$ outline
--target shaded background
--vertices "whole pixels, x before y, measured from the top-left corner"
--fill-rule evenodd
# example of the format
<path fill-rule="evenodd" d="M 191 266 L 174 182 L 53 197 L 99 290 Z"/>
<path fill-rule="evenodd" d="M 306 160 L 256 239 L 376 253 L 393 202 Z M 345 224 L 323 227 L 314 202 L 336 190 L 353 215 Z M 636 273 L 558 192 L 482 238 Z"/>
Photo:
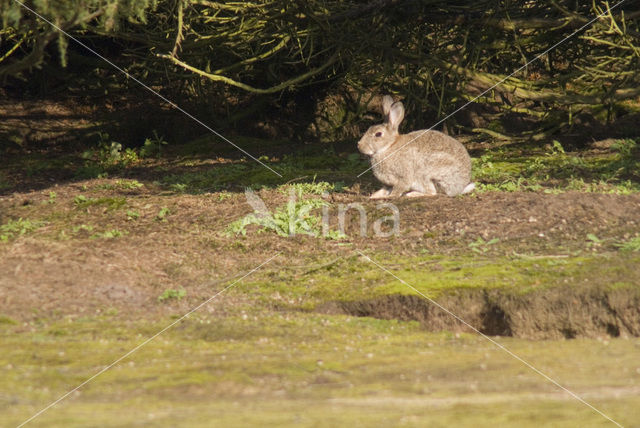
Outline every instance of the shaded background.
<path fill-rule="evenodd" d="M 511 77 L 436 128 L 451 134 L 475 134 L 482 138 L 516 142 L 548 142 L 552 137 L 577 148 L 600 137 L 637 137 L 640 43 L 640 4 L 629 0 L 613 10 L 611 2 L 550 1 L 546 2 L 482 0 L 473 2 L 441 0 L 301 1 L 214 2 L 201 0 L 139 1 L 110 0 L 28 1 L 26 5 L 224 134 L 287 139 L 293 150 L 304 144 L 352 143 L 367 126 L 378 120 L 377 94 L 390 93 L 403 100 L 408 110 L 405 128 L 429 127 L 601 14 L 602 18 Z M 97 142 L 97 130 L 106 131 L 127 147 L 141 145 L 155 130 L 171 143 L 185 142 L 208 132 L 13 1 L 1 0 L 0 69 L 3 121 L 0 144 L 12 152 L 57 141 L 76 141 L 80 147 Z M 11 117 L 51 117 L 57 113 L 60 120 L 82 118 L 85 126 L 61 126 L 63 133 L 41 126 L 11 126 Z M 57 106 L 46 108 L 52 99 Z"/>

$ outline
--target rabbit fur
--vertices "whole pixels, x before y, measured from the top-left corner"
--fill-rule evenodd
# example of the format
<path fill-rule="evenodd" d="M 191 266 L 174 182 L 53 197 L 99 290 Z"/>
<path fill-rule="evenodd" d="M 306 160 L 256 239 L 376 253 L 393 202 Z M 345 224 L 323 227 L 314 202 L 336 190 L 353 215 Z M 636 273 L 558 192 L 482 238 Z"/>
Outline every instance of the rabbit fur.
<path fill-rule="evenodd" d="M 412 196 L 434 195 L 440 193 L 452 196 L 471 192 L 476 187 L 471 181 L 471 160 L 465 147 L 455 139 L 440 132 L 431 130 L 420 130 L 405 134 L 399 134 L 399 126 L 404 117 L 404 105 L 400 102 L 395 102 L 387 94 L 383 99 L 384 123 L 370 127 L 358 142 L 359 151 L 370 158 L 374 176 L 385 186 L 370 196 L 373 198 L 398 197 L 403 195 Z"/>

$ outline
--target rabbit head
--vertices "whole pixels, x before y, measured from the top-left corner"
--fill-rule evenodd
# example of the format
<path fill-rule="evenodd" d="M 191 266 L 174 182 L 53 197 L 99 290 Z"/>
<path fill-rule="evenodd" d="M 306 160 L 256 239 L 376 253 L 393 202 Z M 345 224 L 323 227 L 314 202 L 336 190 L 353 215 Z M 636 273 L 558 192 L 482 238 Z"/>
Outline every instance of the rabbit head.
<path fill-rule="evenodd" d="M 399 134 L 399 126 L 404 117 L 404 108 L 401 102 L 394 102 L 389 95 L 384 96 L 382 105 L 385 118 L 384 123 L 372 126 L 367 130 L 358 143 L 358 150 L 365 155 L 370 156 L 384 152 L 395 142 Z"/>

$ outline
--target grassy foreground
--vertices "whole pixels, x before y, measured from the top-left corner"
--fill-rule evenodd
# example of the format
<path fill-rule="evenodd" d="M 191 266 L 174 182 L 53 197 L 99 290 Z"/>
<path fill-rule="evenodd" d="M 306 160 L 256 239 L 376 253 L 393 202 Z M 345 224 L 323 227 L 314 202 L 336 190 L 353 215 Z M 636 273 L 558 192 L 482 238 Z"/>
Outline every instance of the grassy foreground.
<path fill-rule="evenodd" d="M 216 314 L 218 304 L 214 300 L 207 309 L 178 324 L 34 420 L 35 426 L 249 426 L 346 426 L 490 426 L 613 426 L 611 423 L 487 341 L 475 335 L 425 332 L 418 323 L 299 313 L 276 313 L 264 310 L 221 317 Z M 61 320 L 53 324 L 3 325 L 0 343 L 1 406 L 4 426 L 15 426 L 173 321 L 169 319 L 123 322 L 116 315 Z M 528 341 L 498 337 L 499 342 L 624 426 L 636 426 L 640 418 L 640 367 L 637 356 L 640 351 L 640 339 L 549 341 Z"/>
<path fill-rule="evenodd" d="M 568 289 L 568 305 L 580 309 L 581 301 L 571 302 L 571 292 L 594 286 L 606 290 L 638 290 L 640 254 L 637 142 L 622 140 L 605 151 L 577 157 L 556 144 L 534 155 L 498 149 L 475 159 L 476 194 L 463 197 L 397 201 L 403 223 L 399 234 L 385 239 L 358 235 L 357 220 L 348 222 L 345 235 L 283 237 L 250 223 L 229 232 L 230 226 L 251 211 L 242 189 L 252 185 L 274 213 L 287 214 L 287 196 L 293 188 L 301 201 L 322 198 L 334 206 L 358 201 L 370 216 L 383 215 L 366 196 L 375 186 L 374 180 L 353 181 L 366 166 L 354 153 L 264 158 L 284 175 L 287 184 L 250 162 L 203 157 L 199 146 L 171 158 L 138 159 L 135 152 L 91 151 L 80 164 L 51 162 L 46 159 L 14 160 L 0 177 L 0 216 L 0 425 L 16 426 L 140 344 L 276 252 L 278 261 L 239 283 L 35 419 L 34 426 L 417 426 L 614 427 L 611 422 L 479 335 L 448 332 L 434 333 L 418 322 L 351 316 L 318 310 L 324 304 L 417 293 L 361 257 L 359 250 L 431 298 L 462 290 L 519 295 L 550 289 Z M 640 427 L 640 338 L 625 333 L 614 339 L 606 335 L 568 340 L 527 340 L 504 337 L 493 338 L 622 425 Z M 21 180 L 30 180 L 30 190 L 20 190 Z M 49 177 L 59 177 L 60 184 L 52 187 Z"/>

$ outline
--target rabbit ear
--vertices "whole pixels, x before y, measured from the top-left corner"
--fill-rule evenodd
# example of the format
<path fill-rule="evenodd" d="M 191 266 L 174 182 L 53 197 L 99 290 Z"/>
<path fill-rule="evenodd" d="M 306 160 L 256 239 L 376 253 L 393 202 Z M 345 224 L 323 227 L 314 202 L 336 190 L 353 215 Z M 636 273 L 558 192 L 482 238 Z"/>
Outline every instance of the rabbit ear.
<path fill-rule="evenodd" d="M 382 104 L 383 112 L 384 116 L 388 117 L 391 107 L 394 102 L 392 97 L 388 95 L 383 96 Z"/>
<path fill-rule="evenodd" d="M 391 105 L 390 110 L 388 117 L 388 122 L 391 128 L 397 132 L 400 124 L 404 117 L 404 108 L 402 102 L 396 102 Z"/>

